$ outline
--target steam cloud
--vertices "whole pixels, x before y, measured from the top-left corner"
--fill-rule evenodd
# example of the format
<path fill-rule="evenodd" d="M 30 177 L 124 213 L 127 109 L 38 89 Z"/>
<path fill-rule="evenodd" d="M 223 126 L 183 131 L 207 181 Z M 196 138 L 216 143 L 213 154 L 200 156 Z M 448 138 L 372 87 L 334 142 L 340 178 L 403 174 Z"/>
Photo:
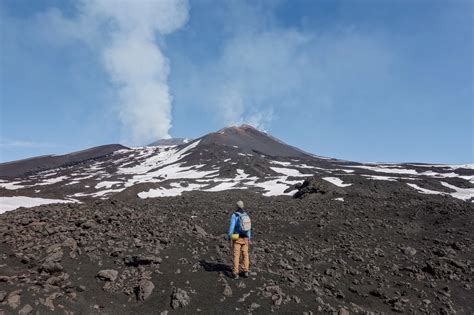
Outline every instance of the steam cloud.
<path fill-rule="evenodd" d="M 169 62 L 160 49 L 157 39 L 162 41 L 162 37 L 179 29 L 187 22 L 189 8 L 186 0 L 150 0 L 136 1 L 128 0 L 119 2 L 112 0 L 81 0 L 79 7 L 79 15 L 72 19 L 65 18 L 59 10 L 51 10 L 48 14 L 48 20 L 52 27 L 56 27 L 67 36 L 84 41 L 101 55 L 104 66 L 112 81 L 117 87 L 119 103 L 119 116 L 125 128 L 126 141 L 136 144 L 149 142 L 161 138 L 169 138 L 169 130 L 171 126 L 171 115 L 172 99 L 167 82 L 170 69 Z"/>

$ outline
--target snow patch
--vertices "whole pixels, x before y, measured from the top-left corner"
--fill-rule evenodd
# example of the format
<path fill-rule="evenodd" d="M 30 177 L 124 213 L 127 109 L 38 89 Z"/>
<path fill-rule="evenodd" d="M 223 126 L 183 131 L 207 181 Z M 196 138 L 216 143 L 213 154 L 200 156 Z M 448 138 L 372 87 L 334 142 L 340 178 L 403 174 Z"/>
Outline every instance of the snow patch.
<path fill-rule="evenodd" d="M 299 170 L 287 168 L 273 167 L 271 167 L 269 168 L 276 172 L 287 176 L 299 177 L 302 176 L 306 177 L 307 176 L 311 176 L 311 174 L 303 174 L 298 171 Z"/>
<path fill-rule="evenodd" d="M 469 200 L 472 198 L 474 198 L 474 188 L 460 188 L 458 187 L 445 182 L 441 182 L 442 185 L 456 191 L 453 193 L 448 193 L 455 198 L 463 200 Z"/>
<path fill-rule="evenodd" d="M 339 187 L 347 187 L 353 185 L 351 184 L 344 184 L 342 180 L 336 177 L 323 177 L 323 180 L 325 180 Z"/>
<path fill-rule="evenodd" d="M 173 187 L 168 189 L 166 188 L 151 189 L 145 192 L 141 192 L 137 194 L 140 198 L 144 199 L 149 198 L 164 197 L 173 196 L 177 196 L 181 195 L 184 191 L 189 191 L 196 190 L 202 187 L 202 185 L 196 184 L 189 184 L 188 186 L 184 187 Z"/>
<path fill-rule="evenodd" d="M 419 186 L 415 184 L 409 183 L 407 183 L 407 185 L 413 188 L 419 192 L 419 193 L 428 194 L 444 194 L 446 193 L 427 189 L 426 189 Z"/>
<path fill-rule="evenodd" d="M 349 166 L 352 168 L 358 168 L 370 170 L 376 172 L 384 173 L 399 174 L 403 174 L 418 175 L 418 172 L 415 170 L 407 169 L 403 169 L 398 166 L 394 166 L 398 168 L 396 168 L 383 166 L 374 167 L 376 166 Z"/>
<path fill-rule="evenodd" d="M 102 181 L 104 182 L 99 182 L 95 187 L 96 189 L 105 188 L 109 189 L 110 188 L 115 185 L 122 184 L 122 182 L 118 181 Z"/>
<path fill-rule="evenodd" d="M 366 175 L 362 174 L 361 176 L 371 179 L 376 180 L 394 181 L 397 181 L 397 178 L 395 177 L 384 176 L 378 175 Z"/>
<path fill-rule="evenodd" d="M 214 187 L 204 190 L 209 192 L 222 191 L 232 189 L 244 189 L 241 187 L 237 188 L 236 186 L 235 188 L 236 183 L 230 182 L 223 182 Z"/>
<path fill-rule="evenodd" d="M 20 185 L 21 181 L 17 181 L 15 182 L 0 183 L 0 187 L 4 188 L 8 190 L 14 190 L 21 189 L 26 187 L 28 186 Z"/>
<path fill-rule="evenodd" d="M 0 213 L 5 213 L 3 212 L 10 211 L 22 207 L 28 208 L 46 204 L 63 203 L 67 203 L 78 202 L 74 200 L 46 199 L 44 198 L 35 198 L 23 196 L 14 196 L 12 197 L 0 197 Z"/>
<path fill-rule="evenodd" d="M 69 178 L 68 176 L 59 176 L 59 177 L 43 180 L 42 182 L 35 185 L 35 186 L 39 186 L 50 185 L 61 182 Z"/>

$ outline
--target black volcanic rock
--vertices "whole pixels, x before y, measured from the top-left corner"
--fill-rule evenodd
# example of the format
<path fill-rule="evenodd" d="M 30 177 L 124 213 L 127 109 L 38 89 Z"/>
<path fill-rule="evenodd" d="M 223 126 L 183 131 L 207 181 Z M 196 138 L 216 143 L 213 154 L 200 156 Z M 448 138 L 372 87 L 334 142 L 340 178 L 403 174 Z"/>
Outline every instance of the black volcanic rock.
<path fill-rule="evenodd" d="M 311 157 L 311 155 L 297 148 L 291 146 L 249 125 L 245 125 L 224 128 L 217 132 L 208 134 L 200 139 L 202 144 L 217 144 L 231 147 L 236 146 L 241 152 L 256 153 L 270 156 L 285 157 L 293 157 L 297 158 L 306 157 Z"/>
<path fill-rule="evenodd" d="M 305 179 L 303 183 L 297 187 L 297 192 L 292 196 L 295 198 L 301 198 L 306 195 L 311 194 L 316 194 L 333 196 L 338 195 L 346 195 L 345 190 L 329 182 L 324 180 L 319 177 L 315 176 L 310 178 Z"/>
<path fill-rule="evenodd" d="M 316 192 L 305 194 L 303 198 L 292 198 L 288 196 L 266 197 L 252 191 L 191 192 L 182 196 L 153 199 L 144 199 L 85 201 L 81 204 L 44 206 L 8 212 L 0 215 L 0 278 L 0 297 L 12 303 L 0 304 L 0 309 L 8 314 L 16 312 L 27 303 L 33 307 L 33 313 L 50 313 L 54 310 L 78 314 L 95 312 L 124 314 L 197 313 L 235 313 L 236 309 L 264 314 L 275 313 L 302 314 L 309 311 L 323 313 L 344 309 L 350 313 L 388 313 L 397 312 L 426 314 L 441 313 L 472 313 L 474 309 L 470 299 L 473 282 L 472 264 L 474 260 L 472 225 L 474 212 L 472 203 L 429 195 L 421 196 L 401 190 L 395 199 L 388 191 L 375 198 L 370 194 L 361 194 L 350 186 L 342 188 L 315 177 L 308 179 L 305 187 Z M 250 248 L 251 262 L 250 277 L 235 281 L 227 278 L 232 253 L 230 245 L 223 237 L 236 200 L 243 200 L 252 219 L 253 239 Z M 40 267 L 45 261 L 60 262 L 62 267 L 48 272 Z M 93 229 L 82 229 L 82 222 L 107 218 Z M 343 202 L 320 196 L 342 193 L 339 188 L 346 191 Z M 353 175 L 342 178 L 346 184 Z M 54 229 L 56 233 L 48 233 L 46 227 Z M 23 263 L 24 256 L 29 258 L 29 263 Z M 77 248 L 72 258 L 69 252 Z M 378 190 L 390 189 L 382 185 Z"/>

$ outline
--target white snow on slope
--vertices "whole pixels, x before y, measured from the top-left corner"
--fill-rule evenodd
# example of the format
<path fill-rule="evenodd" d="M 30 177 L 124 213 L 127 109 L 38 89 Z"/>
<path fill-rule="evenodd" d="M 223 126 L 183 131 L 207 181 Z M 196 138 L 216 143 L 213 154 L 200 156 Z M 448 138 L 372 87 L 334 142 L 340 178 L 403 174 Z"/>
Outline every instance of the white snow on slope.
<path fill-rule="evenodd" d="M 41 198 L 36 198 L 21 196 L 14 196 L 12 197 L 0 197 L 0 213 L 5 213 L 3 212 L 10 211 L 22 207 L 27 207 L 25 208 L 33 207 L 45 204 L 62 203 L 67 203 L 78 202 L 71 200 L 49 199 Z"/>
<path fill-rule="evenodd" d="M 297 170 L 295 169 L 285 168 L 275 167 L 271 167 L 269 168 L 276 172 L 287 176 L 299 177 L 303 176 L 304 177 L 311 176 L 311 174 L 303 174 Z"/>
<path fill-rule="evenodd" d="M 473 182 L 474 180 L 474 176 L 469 176 L 460 175 L 456 173 L 453 172 L 449 173 L 440 173 L 432 171 L 426 171 L 418 174 L 423 175 L 438 178 L 460 178 Z"/>
<path fill-rule="evenodd" d="M 211 188 L 204 190 L 205 191 L 213 192 L 218 191 L 223 191 L 233 189 L 245 189 L 245 187 L 236 187 L 234 186 L 238 183 L 230 182 L 223 182 Z"/>
<path fill-rule="evenodd" d="M 290 195 L 291 193 L 292 192 L 286 193 L 284 193 L 285 190 L 289 188 L 290 185 L 283 181 L 285 180 L 280 178 L 276 179 L 258 183 L 253 183 L 252 186 L 257 187 L 263 188 L 265 191 L 264 196 Z"/>
<path fill-rule="evenodd" d="M 458 174 L 453 172 L 449 173 L 441 173 L 430 170 L 425 171 L 420 173 L 415 170 L 411 169 L 405 169 L 400 166 L 394 165 L 386 166 L 381 165 L 377 166 L 348 166 L 354 168 L 358 168 L 370 170 L 376 172 L 383 173 L 396 174 L 419 175 L 428 176 L 436 178 L 461 178 L 469 181 L 474 183 L 474 176 L 468 176 Z M 472 164 L 465 164 L 466 168 Z"/>
<path fill-rule="evenodd" d="M 448 168 L 454 170 L 462 168 L 465 169 L 474 169 L 474 163 L 470 163 L 472 164 L 457 164 L 459 165 L 453 164 L 409 164 L 407 165 L 421 167 L 425 167 L 432 168 L 430 167 Z"/>
<path fill-rule="evenodd" d="M 151 189 L 145 192 L 142 192 L 138 193 L 138 197 L 142 198 L 142 199 L 159 197 L 178 196 L 182 194 L 182 192 L 187 191 L 197 190 L 201 188 L 203 186 L 199 184 L 190 184 L 186 187 L 179 187 L 165 188 Z"/>
<path fill-rule="evenodd" d="M 141 183 L 154 183 L 159 182 L 164 180 L 175 179 L 198 179 L 208 177 L 213 177 L 219 174 L 215 174 L 220 170 L 199 171 L 201 170 L 198 170 L 206 165 L 194 165 L 185 167 L 181 166 L 181 163 L 176 163 L 178 164 L 168 165 L 155 171 L 153 171 L 143 174 L 134 176 L 125 183 L 125 187 L 130 187 L 136 184 Z"/>
<path fill-rule="evenodd" d="M 382 176 L 378 175 L 366 175 L 362 174 L 361 176 L 371 179 L 376 180 L 394 181 L 397 181 L 397 177 Z"/>
<path fill-rule="evenodd" d="M 190 150 L 194 149 L 200 142 L 200 140 L 194 142 L 179 151 L 175 148 L 167 148 L 153 147 L 144 149 L 148 158 L 137 166 L 129 167 L 122 167 L 118 169 L 118 174 L 143 174 L 147 173 L 152 170 L 163 166 L 168 165 L 175 163 L 183 158 L 188 155 Z"/>
<path fill-rule="evenodd" d="M 419 193 L 428 194 L 444 194 L 446 193 L 427 189 L 426 189 L 419 186 L 415 184 L 409 183 L 407 183 L 407 185 L 413 188 L 419 192 Z"/>
<path fill-rule="evenodd" d="M 14 190 L 21 189 L 26 187 L 28 186 L 20 185 L 21 181 L 15 181 L 13 182 L 9 182 L 3 183 L 5 182 L 0 183 L 0 187 L 4 188 L 8 190 Z"/>
<path fill-rule="evenodd" d="M 449 188 L 453 190 L 455 190 L 455 192 L 443 192 L 426 189 L 418 186 L 418 185 L 410 183 L 406 184 L 415 189 L 419 192 L 425 194 L 431 194 L 450 195 L 455 198 L 463 200 L 469 200 L 474 197 L 474 188 L 460 188 L 458 187 L 445 182 L 441 182 L 442 185 Z"/>
<path fill-rule="evenodd" d="M 241 169 L 237 169 L 237 176 L 232 180 L 236 181 L 251 180 L 256 180 L 259 178 L 255 176 L 250 176 L 250 175 L 245 173 L 245 171 Z"/>
<path fill-rule="evenodd" d="M 358 168 L 370 170 L 376 172 L 384 173 L 399 174 L 403 174 L 418 175 L 418 171 L 410 169 L 394 168 L 392 167 L 370 166 L 352 165 L 349 167 L 354 168 Z"/>
<path fill-rule="evenodd" d="M 456 191 L 453 193 L 448 193 L 455 198 L 457 198 L 463 200 L 468 200 L 472 198 L 474 198 L 474 188 L 460 188 L 458 187 L 445 182 L 441 182 L 442 185 Z"/>
<path fill-rule="evenodd" d="M 271 162 L 269 163 L 276 164 L 284 166 L 292 166 L 291 162 L 274 161 L 269 161 Z"/>
<path fill-rule="evenodd" d="M 110 188 L 115 185 L 118 185 L 124 183 L 120 181 L 102 181 L 104 182 L 100 182 L 97 184 L 95 186 L 96 189 L 105 188 L 109 189 Z"/>
<path fill-rule="evenodd" d="M 323 177 L 323 179 L 337 186 L 342 187 L 347 187 L 353 185 L 351 184 L 344 184 L 342 180 L 336 177 Z"/>

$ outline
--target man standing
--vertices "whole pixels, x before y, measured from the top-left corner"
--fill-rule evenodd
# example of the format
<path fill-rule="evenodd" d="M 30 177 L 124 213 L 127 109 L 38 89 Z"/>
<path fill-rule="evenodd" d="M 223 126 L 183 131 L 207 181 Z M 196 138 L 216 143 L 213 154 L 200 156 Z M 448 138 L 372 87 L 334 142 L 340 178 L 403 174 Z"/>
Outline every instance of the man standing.
<path fill-rule="evenodd" d="M 227 239 L 231 241 L 233 250 L 233 266 L 232 279 L 238 279 L 239 275 L 239 268 L 240 254 L 242 250 L 243 259 L 242 268 L 244 278 L 248 278 L 249 274 L 249 246 L 251 243 L 251 223 L 250 218 L 244 210 L 244 203 L 241 201 L 237 201 L 237 210 L 232 214 L 229 228 L 227 236 Z"/>

